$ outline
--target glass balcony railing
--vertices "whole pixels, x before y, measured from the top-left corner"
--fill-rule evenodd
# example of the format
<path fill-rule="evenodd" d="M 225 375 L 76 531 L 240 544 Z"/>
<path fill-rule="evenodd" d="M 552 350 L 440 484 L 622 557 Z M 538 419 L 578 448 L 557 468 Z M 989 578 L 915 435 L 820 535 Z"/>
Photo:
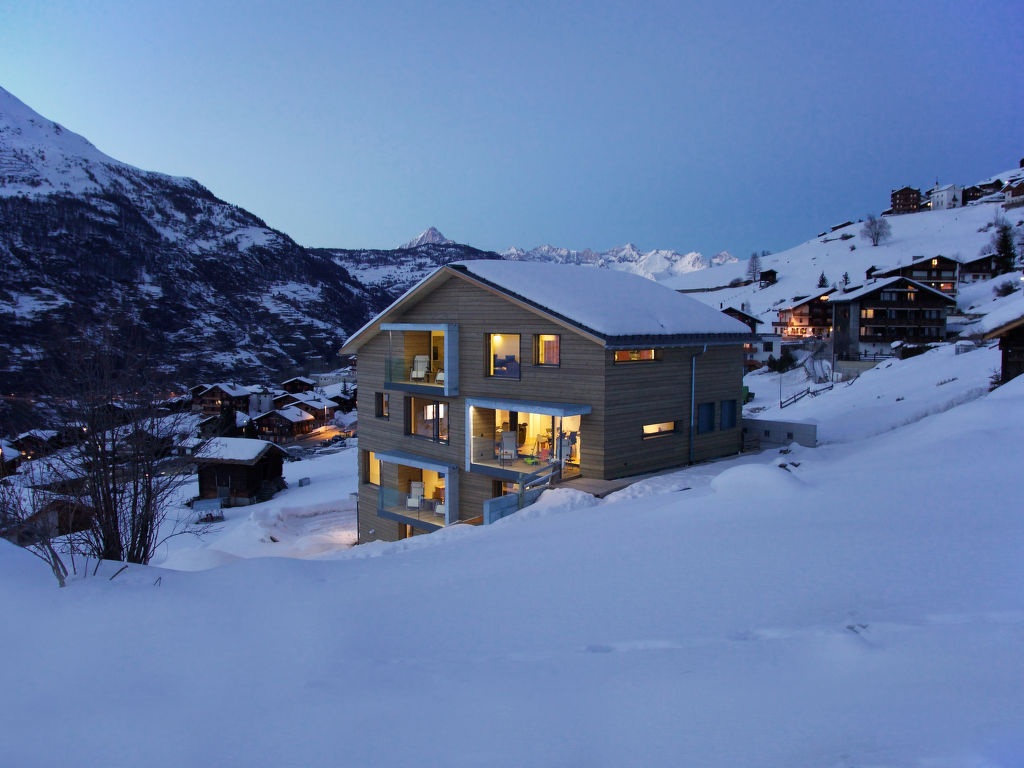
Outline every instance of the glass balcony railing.
<path fill-rule="evenodd" d="M 421 364 L 417 365 L 414 361 L 408 361 L 403 358 L 386 358 L 385 363 L 385 382 L 390 383 L 410 384 L 435 387 L 443 391 L 445 380 L 444 371 Z"/>
<path fill-rule="evenodd" d="M 396 489 L 381 487 L 378 494 L 378 509 L 410 519 L 419 521 L 440 527 L 445 525 L 447 507 L 444 500 L 430 499 L 424 499 Z"/>

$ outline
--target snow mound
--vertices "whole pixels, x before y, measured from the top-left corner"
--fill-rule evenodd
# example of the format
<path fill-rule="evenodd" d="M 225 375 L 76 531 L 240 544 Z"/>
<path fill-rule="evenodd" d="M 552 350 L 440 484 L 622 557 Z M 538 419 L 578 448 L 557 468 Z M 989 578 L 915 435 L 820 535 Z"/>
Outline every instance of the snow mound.
<path fill-rule="evenodd" d="M 710 486 L 716 493 L 727 496 L 743 496 L 753 499 L 768 495 L 782 495 L 801 492 L 807 485 L 788 470 L 775 465 L 751 464 L 731 467 L 712 479 Z"/>

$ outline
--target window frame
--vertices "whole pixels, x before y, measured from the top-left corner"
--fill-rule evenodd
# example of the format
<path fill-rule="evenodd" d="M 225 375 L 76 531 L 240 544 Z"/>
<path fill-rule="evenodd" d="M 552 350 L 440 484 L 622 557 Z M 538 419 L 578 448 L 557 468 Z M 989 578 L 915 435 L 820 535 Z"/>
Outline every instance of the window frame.
<path fill-rule="evenodd" d="M 697 407 L 697 416 L 696 431 L 698 435 L 709 434 L 716 431 L 715 406 L 715 402 L 711 402 L 699 403 Z M 707 429 L 703 427 L 704 421 L 702 414 L 705 408 L 710 408 L 710 425 Z"/>
<path fill-rule="evenodd" d="M 535 367 L 556 368 L 560 368 L 560 346 L 561 334 L 534 334 L 533 351 L 533 364 Z M 540 355 L 544 337 L 549 337 L 555 339 L 556 349 L 556 362 L 540 362 Z"/>
<path fill-rule="evenodd" d="M 450 429 L 451 405 L 448 401 L 419 396 L 411 395 L 404 398 L 404 434 L 413 438 L 441 445 L 450 445 Z M 433 423 L 432 436 L 421 434 L 414 430 L 415 411 L 419 408 L 432 408 L 437 409 L 436 416 L 428 418 L 424 415 L 424 420 Z M 445 437 L 441 439 L 441 422 L 443 418 L 448 424 Z M 445 408 L 446 414 L 441 416 L 441 407 Z"/>
<path fill-rule="evenodd" d="M 656 438 L 676 433 L 678 430 L 678 420 L 648 424 L 641 425 L 642 437 L 644 440 Z M 661 427 L 665 425 L 670 425 L 669 429 L 660 429 L 656 431 L 648 432 L 648 428 L 653 427 Z"/>
<path fill-rule="evenodd" d="M 661 351 L 657 348 L 644 347 L 640 348 L 613 350 L 612 355 L 612 359 L 613 365 L 628 365 L 661 362 Z M 643 352 L 650 352 L 651 357 L 632 357 L 634 352 L 638 355 Z M 625 353 L 630 355 L 630 359 L 619 359 L 620 353 Z"/>
<path fill-rule="evenodd" d="M 382 461 L 375 458 L 376 452 L 372 450 L 366 450 L 364 454 L 365 484 L 380 488 L 381 487 Z M 374 476 L 373 465 L 376 461 L 376 482 L 373 482 L 373 474 Z"/>
<path fill-rule="evenodd" d="M 375 392 L 375 417 L 390 421 L 390 400 L 388 392 Z"/>
<path fill-rule="evenodd" d="M 720 429 L 723 430 L 736 428 L 739 422 L 738 403 L 738 399 L 727 399 L 720 401 Z M 727 426 L 726 421 L 726 414 L 730 415 L 732 423 Z M 727 407 L 731 402 L 731 407 Z"/>
<path fill-rule="evenodd" d="M 488 378 L 512 380 L 520 380 L 522 371 L 522 333 L 487 332 L 485 336 L 485 376 Z M 515 356 L 516 370 L 516 375 L 501 374 L 495 373 L 494 336 L 507 337 L 513 337 L 517 339 Z"/>

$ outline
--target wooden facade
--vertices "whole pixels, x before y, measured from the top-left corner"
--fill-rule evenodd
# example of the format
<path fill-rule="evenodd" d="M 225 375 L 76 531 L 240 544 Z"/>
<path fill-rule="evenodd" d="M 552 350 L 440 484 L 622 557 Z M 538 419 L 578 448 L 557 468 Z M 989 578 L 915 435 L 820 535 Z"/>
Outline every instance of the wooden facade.
<path fill-rule="evenodd" d="M 996 328 L 984 337 L 987 341 L 998 338 L 1001 352 L 1001 382 L 1006 382 L 1024 373 L 1024 316 L 1016 319 Z"/>
<path fill-rule="evenodd" d="M 243 460 L 231 460 L 209 457 L 197 456 L 199 495 L 200 499 L 223 498 L 226 506 L 250 504 L 264 496 L 268 498 L 277 490 L 284 487 L 282 470 L 284 451 L 276 446 L 270 445 L 254 458 Z"/>
<path fill-rule="evenodd" d="M 891 192 L 891 210 L 893 214 L 899 214 L 914 213 L 921 210 L 921 202 L 922 198 L 920 189 L 907 186 Z"/>
<path fill-rule="evenodd" d="M 831 332 L 832 320 L 832 309 L 829 296 L 837 290 L 833 288 L 819 288 L 816 293 L 798 300 L 792 305 L 778 311 L 778 320 L 772 323 L 776 332 L 787 338 L 807 338 L 828 336 Z"/>
<path fill-rule="evenodd" d="M 609 479 L 667 468 L 738 452 L 741 447 L 740 421 L 743 333 L 730 341 L 707 345 L 655 347 L 655 359 L 616 363 L 615 352 L 585 332 L 496 291 L 452 274 L 435 279 L 433 287 L 393 307 L 387 314 L 388 325 L 457 329 L 457 346 L 446 359 L 458 359 L 457 372 L 447 370 L 449 395 L 435 380 L 444 356 L 433 353 L 427 331 L 380 330 L 357 339 L 359 388 L 360 458 L 358 507 L 359 541 L 390 540 L 436 528 L 391 511 L 381 515 L 381 500 L 391 493 L 404 494 L 439 467 L 448 471 L 444 479 L 448 522 L 478 520 L 486 501 L 502 494 L 503 483 L 514 482 L 516 475 L 496 462 L 477 463 L 475 445 L 491 446 L 500 436 L 496 413 L 524 415 L 564 410 L 567 415 L 554 417 L 573 441 L 565 454 L 582 476 Z M 518 337 L 517 377 L 491 375 L 491 334 Z M 421 411 L 423 403 L 445 405 L 444 432 L 425 436 L 410 428 L 414 403 Z M 394 381 L 389 372 L 409 370 L 417 356 L 429 355 L 430 367 L 419 385 Z M 558 364 L 539 365 L 538 336 L 557 337 Z M 525 441 L 519 430 L 519 451 L 544 458 L 544 437 Z M 379 463 L 379 484 L 370 457 L 396 451 L 409 458 Z M 711 427 L 697 435 L 697 410 L 713 411 Z M 645 435 L 644 425 L 673 425 L 659 434 Z"/>

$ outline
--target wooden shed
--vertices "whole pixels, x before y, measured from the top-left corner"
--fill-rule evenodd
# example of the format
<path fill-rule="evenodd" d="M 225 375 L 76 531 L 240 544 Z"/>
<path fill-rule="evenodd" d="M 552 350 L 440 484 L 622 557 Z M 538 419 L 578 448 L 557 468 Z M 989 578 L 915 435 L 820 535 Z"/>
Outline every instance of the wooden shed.
<path fill-rule="evenodd" d="M 282 474 L 282 467 L 286 452 L 274 443 L 255 439 L 218 437 L 210 440 L 202 447 L 194 459 L 198 468 L 199 484 L 199 495 L 201 499 L 222 498 L 224 506 L 246 505 L 271 498 L 277 491 L 286 487 Z"/>

